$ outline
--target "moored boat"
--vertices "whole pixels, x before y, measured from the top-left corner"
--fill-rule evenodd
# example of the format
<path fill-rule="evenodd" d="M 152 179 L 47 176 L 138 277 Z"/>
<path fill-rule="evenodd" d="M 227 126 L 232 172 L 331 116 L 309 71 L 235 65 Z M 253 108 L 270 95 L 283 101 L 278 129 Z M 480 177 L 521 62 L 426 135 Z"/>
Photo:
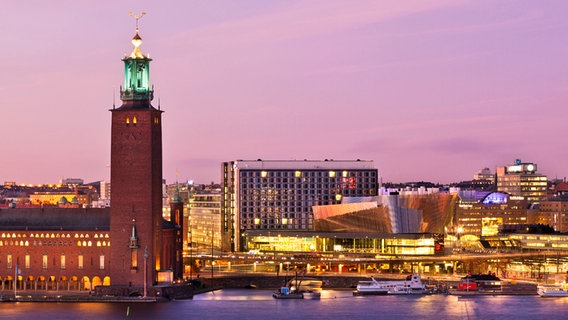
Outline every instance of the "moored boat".
<path fill-rule="evenodd" d="M 306 291 L 302 292 L 303 296 L 303 299 L 316 300 L 322 299 L 321 298 L 321 293 L 320 291 L 316 291 L 308 290 L 310 291 Z"/>
<path fill-rule="evenodd" d="M 291 289 L 287 287 L 282 287 L 277 291 L 273 293 L 273 298 L 278 299 L 304 299 L 304 296 L 302 292 L 289 290 Z"/>
<path fill-rule="evenodd" d="M 565 285 L 561 284 L 557 284 L 555 285 L 538 285 L 537 288 L 537 294 L 541 297 L 568 297 L 568 291 Z"/>
<path fill-rule="evenodd" d="M 375 295 L 398 294 L 423 294 L 427 292 L 426 287 L 422 282 L 418 274 L 416 274 L 407 276 L 406 280 L 396 280 L 378 281 L 372 277 L 370 281 L 361 281 L 357 284 L 356 291 L 353 292 L 354 295 Z"/>

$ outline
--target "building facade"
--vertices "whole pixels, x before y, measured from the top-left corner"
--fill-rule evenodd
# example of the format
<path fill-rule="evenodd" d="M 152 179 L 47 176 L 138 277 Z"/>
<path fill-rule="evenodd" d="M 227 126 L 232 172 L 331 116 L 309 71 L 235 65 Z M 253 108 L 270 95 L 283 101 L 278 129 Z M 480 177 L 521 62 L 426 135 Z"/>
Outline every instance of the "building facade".
<path fill-rule="evenodd" d="M 372 196 L 377 194 L 379 181 L 378 172 L 372 161 L 354 160 L 339 161 L 335 160 L 313 161 L 269 161 L 257 160 L 240 160 L 222 163 L 222 184 L 221 217 L 224 249 L 236 251 L 242 250 L 244 239 L 240 236 L 247 230 L 313 230 L 313 217 L 312 206 L 323 204 L 340 204 L 343 196 Z"/>
<path fill-rule="evenodd" d="M 221 228 L 221 193 L 219 189 L 216 190 L 207 190 L 197 191 L 190 196 L 189 203 L 189 216 L 190 248 L 210 248 L 219 249 L 222 247 Z"/>
<path fill-rule="evenodd" d="M 109 229 L 109 209 L 80 209 L 64 209 L 54 207 L 40 208 L 8 208 L 0 209 L 0 290 L 92 290 L 96 285 L 110 285 L 110 255 L 111 241 Z"/>
<path fill-rule="evenodd" d="M 532 203 L 538 203 L 547 198 L 547 176 L 537 173 L 537 165 L 533 163 L 527 163 L 517 159 L 514 164 L 497 168 L 497 191 L 507 193 L 513 196 L 520 196 L 525 198 Z"/>
<path fill-rule="evenodd" d="M 478 193 L 474 196 L 470 195 L 461 194 L 456 211 L 456 215 L 454 224 L 455 230 L 457 236 L 471 235 L 479 237 L 484 236 L 493 236 L 498 234 L 500 225 L 507 224 L 511 225 L 518 224 L 526 224 L 527 220 L 530 203 L 521 197 L 514 197 L 504 193 L 495 192 L 489 193 Z M 476 195 L 483 195 L 481 197 Z"/>
<path fill-rule="evenodd" d="M 538 209 L 533 210 L 529 216 L 529 223 L 547 225 L 552 227 L 556 232 L 568 232 L 568 198 L 564 196 L 563 197 L 559 197 L 540 202 Z"/>

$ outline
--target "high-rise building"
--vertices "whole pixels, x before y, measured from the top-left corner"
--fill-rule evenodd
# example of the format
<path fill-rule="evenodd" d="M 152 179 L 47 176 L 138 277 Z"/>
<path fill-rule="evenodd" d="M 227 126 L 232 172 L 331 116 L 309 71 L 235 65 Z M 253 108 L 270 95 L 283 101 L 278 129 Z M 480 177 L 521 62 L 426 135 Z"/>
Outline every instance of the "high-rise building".
<path fill-rule="evenodd" d="M 161 110 L 152 107 L 153 89 L 150 85 L 150 76 L 149 67 L 151 59 L 140 51 L 141 40 L 136 27 L 136 33 L 132 40 L 134 48 L 131 54 L 123 58 L 124 66 L 124 86 L 120 89 L 121 107 L 112 109 L 111 146 L 111 175 L 112 191 L 110 219 L 110 231 L 113 242 L 110 252 L 110 272 L 113 285 L 134 285 L 138 286 L 157 283 L 158 272 L 162 270 L 162 169 L 162 155 Z"/>
<path fill-rule="evenodd" d="M 537 165 L 533 163 L 527 163 L 517 159 L 514 164 L 497 168 L 497 191 L 506 193 L 512 196 L 518 196 L 523 197 L 531 203 L 537 203 L 547 198 L 547 176 L 537 173 Z"/>
<path fill-rule="evenodd" d="M 189 215 L 190 229 L 189 227 L 191 248 L 221 248 L 222 244 L 221 233 L 221 211 L 220 207 L 221 201 L 221 193 L 218 188 L 213 190 L 202 190 L 194 192 L 189 200 L 190 211 Z"/>
<path fill-rule="evenodd" d="M 341 203 L 342 196 L 356 197 L 377 195 L 379 179 L 377 170 L 372 161 L 362 160 L 334 160 L 314 161 L 303 160 L 279 161 L 241 160 L 222 163 L 222 184 L 221 217 L 224 248 L 239 251 L 243 246 L 240 242 L 245 240 L 241 236 L 247 230 L 313 230 L 313 215 L 312 206 L 317 205 Z"/>

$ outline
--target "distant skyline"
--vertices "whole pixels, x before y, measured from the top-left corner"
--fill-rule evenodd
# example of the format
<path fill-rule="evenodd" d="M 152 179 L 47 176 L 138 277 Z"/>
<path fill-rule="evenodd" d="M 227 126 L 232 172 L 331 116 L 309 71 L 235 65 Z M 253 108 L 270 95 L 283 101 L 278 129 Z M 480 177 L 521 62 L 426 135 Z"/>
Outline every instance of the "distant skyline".
<path fill-rule="evenodd" d="M 443 183 L 470 180 L 478 170 L 511 164 L 517 159 L 538 164 L 538 171 L 552 179 L 568 176 L 565 126 L 568 115 L 568 1 L 401 0 L 284 0 L 152 1 L 7 1 L 0 12 L 0 103 L 2 110 L 0 150 L 0 183 L 11 181 L 28 184 L 54 183 L 63 178 L 78 177 L 88 182 L 110 179 L 110 125 L 113 94 L 119 107 L 119 88 L 123 82 L 123 55 L 131 52 L 135 25 L 128 12 L 148 12 L 140 22 L 141 49 L 151 57 L 151 83 L 156 87 L 153 105 L 165 111 L 163 118 L 164 177 L 169 183 L 191 179 L 198 183 L 220 182 L 220 162 L 238 159 L 290 160 L 357 159 L 373 160 L 384 182 L 428 181 Z"/>

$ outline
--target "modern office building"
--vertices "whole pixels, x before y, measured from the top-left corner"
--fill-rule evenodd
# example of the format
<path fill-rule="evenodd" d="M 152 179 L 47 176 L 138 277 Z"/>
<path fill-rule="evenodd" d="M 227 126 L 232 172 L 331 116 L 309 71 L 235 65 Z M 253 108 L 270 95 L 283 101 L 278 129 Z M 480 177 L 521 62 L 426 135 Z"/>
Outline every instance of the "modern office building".
<path fill-rule="evenodd" d="M 516 224 L 526 224 L 528 212 L 530 204 L 526 199 L 509 195 L 501 192 L 464 192 L 459 194 L 460 199 L 458 203 L 454 225 L 454 231 L 457 236 L 473 235 L 477 237 L 486 236 L 493 236 L 497 234 L 499 226 L 505 224 L 513 225 Z"/>
<path fill-rule="evenodd" d="M 512 196 L 519 196 L 523 197 L 530 202 L 535 204 L 547 198 L 547 176 L 537 173 L 537 165 L 533 163 L 522 162 L 520 159 L 517 159 L 514 164 L 497 168 L 497 191 L 506 193 Z"/>
<path fill-rule="evenodd" d="M 196 249 L 210 248 L 219 249 L 222 247 L 221 229 L 221 193 L 219 188 L 215 190 L 205 190 L 195 191 L 189 200 L 189 237 L 190 247 Z"/>
<path fill-rule="evenodd" d="M 301 160 L 240 160 L 222 163 L 222 189 L 221 212 L 223 248 L 238 251 L 243 247 L 244 238 L 240 235 L 249 230 L 313 230 L 313 215 L 312 206 L 316 205 L 341 203 L 342 197 L 372 196 L 377 194 L 379 181 L 378 172 L 372 161 L 362 160 L 325 160 L 321 161 Z"/>

